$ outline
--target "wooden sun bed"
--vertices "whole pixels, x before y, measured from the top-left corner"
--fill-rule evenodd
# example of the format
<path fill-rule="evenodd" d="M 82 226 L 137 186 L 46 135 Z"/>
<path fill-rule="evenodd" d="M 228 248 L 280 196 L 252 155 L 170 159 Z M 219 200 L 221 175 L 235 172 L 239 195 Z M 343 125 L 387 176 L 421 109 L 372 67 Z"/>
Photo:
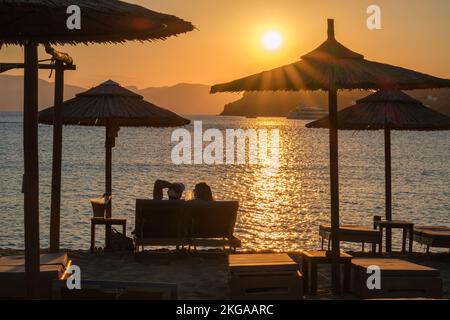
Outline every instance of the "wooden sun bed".
<path fill-rule="evenodd" d="M 239 203 L 232 201 L 191 201 L 187 203 L 190 207 L 187 216 L 188 220 L 190 245 L 195 247 L 199 246 L 212 247 L 227 247 L 231 248 L 235 251 L 237 247 L 241 247 L 241 241 L 234 236 L 234 231 L 238 213 Z"/>
<path fill-rule="evenodd" d="M 177 300 L 178 296 L 178 288 L 176 284 L 166 284 L 146 283 L 128 282 L 96 281 L 82 280 L 80 290 L 71 290 L 67 289 L 66 281 L 54 280 L 52 288 L 52 299 L 55 300 Z"/>
<path fill-rule="evenodd" d="M 364 226 L 350 225 L 341 225 L 339 232 L 339 238 L 341 242 L 362 243 L 362 251 L 364 252 L 365 247 L 365 243 L 372 244 L 372 250 L 374 254 L 376 251 L 376 245 L 380 246 L 379 247 L 379 252 L 381 255 L 382 249 L 382 232 L 369 227 Z M 324 240 L 328 240 L 328 248 L 330 248 L 331 232 L 331 225 L 321 225 L 319 229 L 319 234 L 322 240 L 321 246 L 323 251 L 324 248 Z"/>
<path fill-rule="evenodd" d="M 148 246 L 194 246 L 228 247 L 234 249 L 241 246 L 241 242 L 233 235 L 237 216 L 239 203 L 231 201 L 171 201 L 149 200 L 136 200 L 136 207 L 135 230 L 134 238 L 137 252 L 141 248 Z"/>
<path fill-rule="evenodd" d="M 352 260 L 351 281 L 351 292 L 361 298 L 367 299 L 388 298 L 441 298 L 442 294 L 442 280 L 440 277 L 440 271 L 429 267 L 416 264 L 405 260 L 395 259 L 371 258 L 356 258 Z M 370 290 L 367 285 L 368 278 L 373 274 L 367 274 L 367 269 L 371 266 L 378 266 L 381 271 L 381 289 Z"/>
<path fill-rule="evenodd" d="M 66 268 L 70 261 L 68 257 L 67 253 L 61 252 L 62 253 L 42 254 L 40 256 L 40 265 L 59 265 Z M 24 256 L 5 256 L 0 258 L 0 266 L 25 266 L 25 260 Z"/>
<path fill-rule="evenodd" d="M 231 299 L 236 300 L 301 300 L 303 296 L 303 277 L 299 270 L 299 266 L 288 254 L 230 254 L 228 258 L 229 260 L 229 284 Z"/>
<path fill-rule="evenodd" d="M 445 226 L 416 226 L 414 229 L 414 241 L 424 245 L 427 247 L 427 253 L 429 253 L 431 247 L 440 248 L 450 248 L 450 228 Z"/>
<path fill-rule="evenodd" d="M 25 299 L 27 296 L 26 291 L 25 256 L 6 256 L 0 258 L 0 298 L 13 299 Z M 65 279 L 68 277 L 67 270 L 70 266 L 72 262 L 69 259 L 66 253 L 58 253 L 54 254 L 41 254 L 40 258 L 41 263 L 40 270 L 40 299 L 51 299 L 51 289 L 52 281 L 56 279 Z"/>

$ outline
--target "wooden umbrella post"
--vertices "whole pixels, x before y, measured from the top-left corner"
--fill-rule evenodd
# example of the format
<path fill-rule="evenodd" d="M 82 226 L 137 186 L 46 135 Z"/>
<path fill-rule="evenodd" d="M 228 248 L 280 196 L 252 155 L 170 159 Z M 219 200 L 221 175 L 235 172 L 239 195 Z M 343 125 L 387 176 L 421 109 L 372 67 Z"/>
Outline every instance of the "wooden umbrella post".
<path fill-rule="evenodd" d="M 386 218 L 387 222 L 392 220 L 392 173 L 391 168 L 392 170 L 391 159 L 391 131 L 388 127 L 384 129 L 385 145 L 385 180 L 386 214 Z M 392 230 L 388 228 L 386 230 L 386 252 L 391 254 L 392 250 Z"/>
<path fill-rule="evenodd" d="M 339 229 L 340 220 L 339 213 L 339 182 L 338 159 L 338 141 L 337 118 L 337 90 L 332 88 L 329 92 L 330 131 L 329 133 L 330 145 L 330 184 L 331 206 L 331 220 L 332 234 L 331 238 L 332 244 L 332 279 L 333 295 L 340 295 L 340 252 Z"/>
<path fill-rule="evenodd" d="M 56 61 L 55 66 L 55 98 L 54 115 L 53 138 L 53 158 L 52 171 L 51 204 L 50 227 L 50 251 L 54 253 L 59 251 L 60 247 L 60 216 L 61 194 L 61 181 L 62 159 L 62 119 L 61 106 L 63 102 L 64 90 L 64 65 L 62 61 Z"/>
<path fill-rule="evenodd" d="M 112 128 L 110 122 L 106 126 L 105 149 L 105 199 L 108 199 L 112 194 L 112 153 L 113 143 Z M 110 225 L 105 225 L 105 250 L 111 250 L 111 241 L 112 229 Z M 106 207 L 106 218 L 112 218 L 112 197 Z"/>
<path fill-rule="evenodd" d="M 24 85 L 24 106 L 23 123 L 24 173 L 24 191 L 25 257 L 25 262 L 27 293 L 28 297 L 32 299 L 39 299 L 40 257 L 39 230 L 39 170 L 38 147 L 38 59 L 37 44 L 33 43 L 27 43 L 24 50 L 25 58 Z"/>
<path fill-rule="evenodd" d="M 337 296 L 341 294 L 340 271 L 340 252 L 339 229 L 340 220 L 339 213 L 339 183 L 338 150 L 338 135 L 337 112 L 337 89 L 334 84 L 334 77 L 333 72 L 330 73 L 329 88 L 329 107 L 330 127 L 329 131 L 330 149 L 330 185 L 331 207 L 331 223 L 332 233 L 331 237 L 332 245 L 332 287 L 333 295 Z M 330 19 L 328 21 L 328 38 L 334 38 L 334 20 Z"/>

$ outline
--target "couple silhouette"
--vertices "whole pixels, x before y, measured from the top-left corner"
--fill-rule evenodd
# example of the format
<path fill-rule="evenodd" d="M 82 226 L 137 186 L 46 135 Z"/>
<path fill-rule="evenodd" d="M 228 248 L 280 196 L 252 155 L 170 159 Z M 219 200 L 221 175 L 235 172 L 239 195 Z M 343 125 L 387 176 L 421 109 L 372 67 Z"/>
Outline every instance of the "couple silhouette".
<path fill-rule="evenodd" d="M 167 190 L 168 200 L 181 200 L 186 189 L 185 185 L 182 183 L 173 183 L 166 181 L 158 179 L 154 184 L 153 195 L 153 200 L 163 200 L 164 196 L 164 190 Z M 205 183 L 203 182 L 196 185 L 193 191 L 193 200 L 214 201 L 211 188 Z"/>

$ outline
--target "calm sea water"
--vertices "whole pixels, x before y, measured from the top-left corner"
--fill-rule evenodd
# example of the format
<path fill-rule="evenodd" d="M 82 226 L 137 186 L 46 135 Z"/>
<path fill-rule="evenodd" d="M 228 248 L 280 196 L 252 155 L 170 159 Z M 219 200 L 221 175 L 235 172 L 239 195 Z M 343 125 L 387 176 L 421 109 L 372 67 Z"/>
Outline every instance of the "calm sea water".
<path fill-rule="evenodd" d="M 193 120 L 202 120 L 205 128 L 231 129 L 236 128 L 278 128 L 281 134 L 281 166 L 278 171 L 259 165 L 210 166 L 206 165 L 176 166 L 171 163 L 171 129 L 122 128 L 114 150 L 113 171 L 114 215 L 128 218 L 129 232 L 133 231 L 135 198 L 151 198 L 153 183 L 158 178 L 176 182 L 183 182 L 191 189 L 198 182 L 204 181 L 211 185 L 217 199 L 240 200 L 240 206 L 236 235 L 242 239 L 244 249 L 256 249 L 295 250 L 315 247 L 319 244 L 318 225 L 329 221 L 329 191 L 328 138 L 327 131 L 306 129 L 304 121 L 277 119 L 253 119 L 218 117 L 189 117 Z M 450 132 L 394 132 L 392 136 L 393 154 L 393 210 L 395 218 L 411 220 L 418 224 L 450 225 Z M 63 177 L 61 235 L 62 247 L 83 250 L 89 247 L 91 210 L 89 199 L 104 194 L 104 130 L 100 128 L 72 127 L 64 127 Z M 340 139 L 341 223 L 356 223 L 370 226 L 374 215 L 384 215 L 384 152 L 382 132 L 341 132 Z M 23 248 L 23 197 L 21 193 L 21 179 L 23 170 L 22 131 L 21 114 L 0 112 L 0 248 Z M 40 145 L 40 214 L 41 247 L 48 246 L 51 171 L 52 127 L 42 125 L 39 129 Z M 395 232 L 396 244 L 400 243 L 399 234 Z"/>

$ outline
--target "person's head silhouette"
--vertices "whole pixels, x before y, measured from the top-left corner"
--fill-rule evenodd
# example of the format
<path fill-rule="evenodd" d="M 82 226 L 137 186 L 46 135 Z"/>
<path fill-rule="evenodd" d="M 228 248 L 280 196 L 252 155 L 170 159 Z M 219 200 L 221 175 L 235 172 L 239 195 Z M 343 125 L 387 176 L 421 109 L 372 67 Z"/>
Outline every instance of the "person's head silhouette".
<path fill-rule="evenodd" d="M 194 191 L 194 196 L 195 200 L 214 201 L 211 188 L 205 183 L 200 183 L 196 185 Z"/>

